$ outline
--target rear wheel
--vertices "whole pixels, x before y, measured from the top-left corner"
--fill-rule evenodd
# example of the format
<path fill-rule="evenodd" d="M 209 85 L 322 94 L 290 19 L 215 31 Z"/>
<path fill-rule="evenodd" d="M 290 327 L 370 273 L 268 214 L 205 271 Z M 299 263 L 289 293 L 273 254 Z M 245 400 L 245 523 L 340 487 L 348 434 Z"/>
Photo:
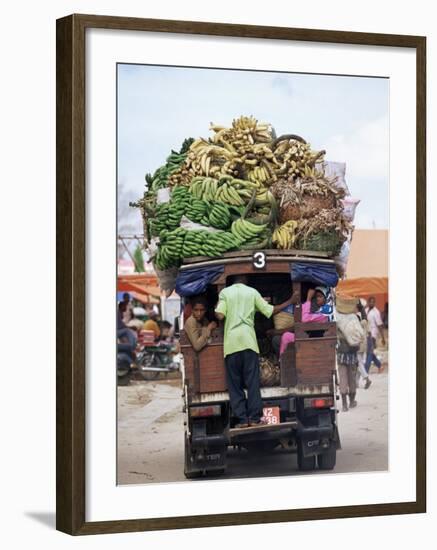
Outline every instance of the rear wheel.
<path fill-rule="evenodd" d="M 148 380 L 148 381 L 157 379 L 159 377 L 160 371 L 152 370 L 145 370 L 144 366 L 145 367 L 159 367 L 160 365 L 159 359 L 157 358 L 156 354 L 152 353 L 143 353 L 138 359 L 138 370 L 144 380 Z"/>
<path fill-rule="evenodd" d="M 191 445 L 188 438 L 187 434 L 185 434 L 184 445 L 184 474 L 187 479 L 193 479 L 201 477 L 202 473 L 201 471 L 191 471 L 191 462 L 192 454 Z"/>
<path fill-rule="evenodd" d="M 129 385 L 131 376 L 130 361 L 124 358 L 117 358 L 117 384 L 120 386 L 125 386 Z"/>
<path fill-rule="evenodd" d="M 304 471 L 310 471 L 315 469 L 316 465 L 316 459 L 315 455 L 305 457 L 303 453 L 303 446 L 301 441 L 299 439 L 297 446 L 297 456 L 298 466 L 299 470 Z"/>
<path fill-rule="evenodd" d="M 326 470 L 331 470 L 335 468 L 336 462 L 336 448 L 331 448 L 326 452 L 318 455 L 317 460 L 319 469 Z"/>

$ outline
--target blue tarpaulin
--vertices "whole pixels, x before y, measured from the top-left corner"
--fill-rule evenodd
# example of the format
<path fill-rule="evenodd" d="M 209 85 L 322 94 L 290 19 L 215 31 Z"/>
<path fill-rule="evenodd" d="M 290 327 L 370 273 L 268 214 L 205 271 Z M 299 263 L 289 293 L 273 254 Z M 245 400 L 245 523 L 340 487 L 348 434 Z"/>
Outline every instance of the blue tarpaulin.
<path fill-rule="evenodd" d="M 293 281 L 304 282 L 310 282 L 316 284 L 324 285 L 330 287 L 335 287 L 338 283 L 338 276 L 335 265 L 330 264 L 298 262 L 293 262 L 291 265 L 291 278 Z"/>
<path fill-rule="evenodd" d="M 214 281 L 216 278 L 224 272 L 224 265 L 217 265 L 219 266 L 203 267 L 190 269 L 180 272 L 177 278 L 175 290 L 179 296 L 190 296 L 202 293 L 206 290 L 207 285 Z"/>

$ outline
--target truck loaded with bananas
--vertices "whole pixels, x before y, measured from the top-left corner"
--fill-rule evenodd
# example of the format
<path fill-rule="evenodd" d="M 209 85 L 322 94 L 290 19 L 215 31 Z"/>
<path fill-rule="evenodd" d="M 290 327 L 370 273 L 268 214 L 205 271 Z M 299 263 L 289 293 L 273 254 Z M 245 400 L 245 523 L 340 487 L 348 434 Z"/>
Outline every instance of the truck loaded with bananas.
<path fill-rule="evenodd" d="M 172 151 L 164 165 L 151 174 L 146 175 L 146 189 L 143 197 L 132 205 L 141 208 L 146 239 L 155 267 L 160 270 L 180 265 L 184 258 L 195 256 L 217 257 L 228 251 L 266 248 L 318 250 L 335 255 L 352 230 L 351 222 L 344 216 L 342 202 L 346 191 L 324 172 L 324 150 L 314 152 L 309 143 L 296 134 L 287 134 L 277 137 L 271 124 L 258 122 L 255 118 L 241 116 L 228 127 L 211 124 L 212 138 L 185 139 L 179 152 Z"/>

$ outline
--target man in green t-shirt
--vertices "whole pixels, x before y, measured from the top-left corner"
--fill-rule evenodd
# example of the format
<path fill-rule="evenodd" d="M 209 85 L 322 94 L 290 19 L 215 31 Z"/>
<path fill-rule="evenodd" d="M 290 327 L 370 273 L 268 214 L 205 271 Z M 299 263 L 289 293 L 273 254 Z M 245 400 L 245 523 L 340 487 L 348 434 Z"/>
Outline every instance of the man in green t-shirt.
<path fill-rule="evenodd" d="M 231 406 L 233 413 L 238 419 L 237 427 L 246 427 L 263 423 L 259 373 L 259 350 L 254 327 L 254 319 L 256 310 L 268 318 L 300 299 L 296 293 L 286 302 L 273 306 L 263 299 L 258 291 L 247 285 L 247 276 L 239 275 L 234 278 L 234 283 L 220 292 L 218 303 L 215 310 L 216 317 L 220 320 L 225 319 L 224 330 L 224 354 L 228 388 Z M 247 403 L 243 388 L 247 388 Z"/>

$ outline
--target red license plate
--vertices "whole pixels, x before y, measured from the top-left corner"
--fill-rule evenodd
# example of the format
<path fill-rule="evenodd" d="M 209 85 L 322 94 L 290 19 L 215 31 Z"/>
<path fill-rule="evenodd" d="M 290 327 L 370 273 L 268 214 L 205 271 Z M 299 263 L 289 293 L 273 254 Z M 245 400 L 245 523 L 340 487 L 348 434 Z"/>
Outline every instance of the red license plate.
<path fill-rule="evenodd" d="M 276 407 L 264 407 L 263 410 L 263 415 L 268 424 L 279 424 L 280 422 L 280 407 L 274 406 Z"/>

